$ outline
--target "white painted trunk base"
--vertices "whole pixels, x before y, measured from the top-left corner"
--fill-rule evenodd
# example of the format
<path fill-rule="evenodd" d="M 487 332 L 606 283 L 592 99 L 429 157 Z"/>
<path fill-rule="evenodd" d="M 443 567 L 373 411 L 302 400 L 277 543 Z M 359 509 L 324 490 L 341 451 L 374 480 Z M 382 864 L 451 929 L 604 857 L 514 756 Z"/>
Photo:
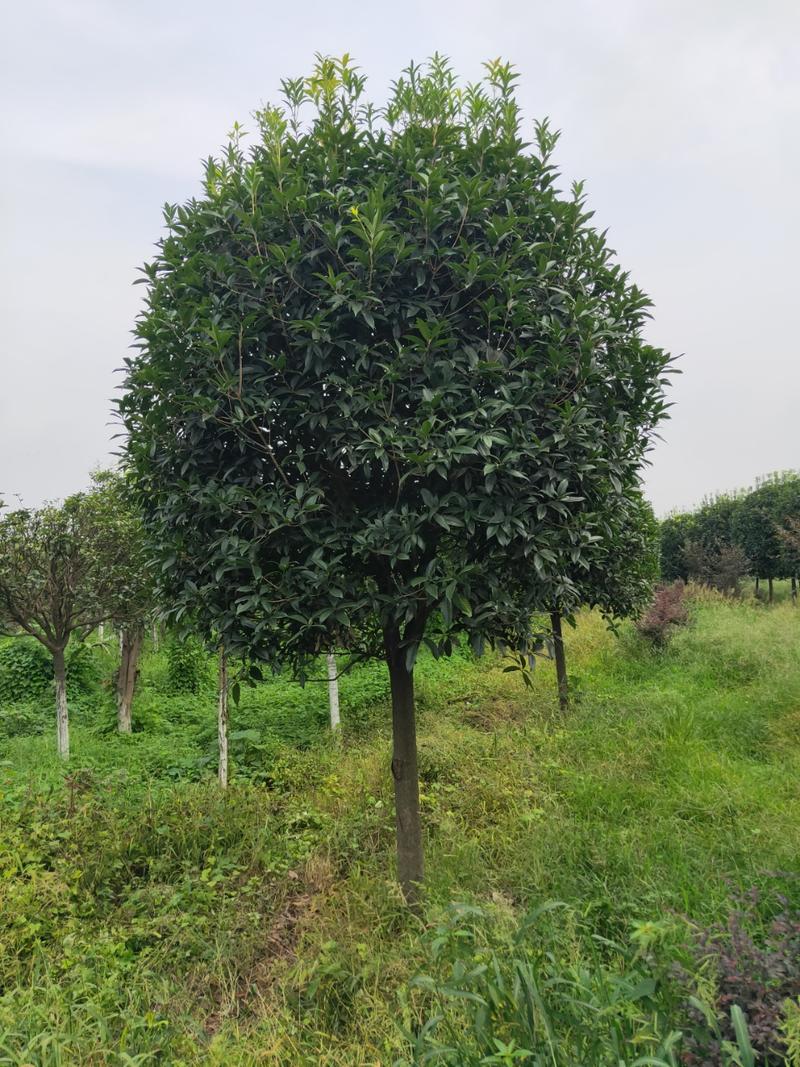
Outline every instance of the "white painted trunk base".
<path fill-rule="evenodd" d="M 328 687 L 331 729 L 335 732 L 340 726 L 339 695 L 336 660 L 333 654 L 330 652 L 327 656 L 327 665 Z"/>

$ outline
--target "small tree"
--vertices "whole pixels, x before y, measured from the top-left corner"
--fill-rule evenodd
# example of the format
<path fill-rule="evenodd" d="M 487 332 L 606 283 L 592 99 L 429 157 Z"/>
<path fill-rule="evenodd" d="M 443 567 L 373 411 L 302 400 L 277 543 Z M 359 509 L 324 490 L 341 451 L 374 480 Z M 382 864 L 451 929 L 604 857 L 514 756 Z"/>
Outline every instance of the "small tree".
<path fill-rule="evenodd" d="M 562 197 L 551 156 L 557 139 L 545 122 L 534 127 L 534 151 L 523 140 L 511 68 L 489 63 L 485 81 L 462 88 L 442 57 L 403 72 L 383 113 L 363 101 L 364 79 L 346 59 L 320 59 L 311 77 L 284 83 L 286 107 L 258 113 L 260 136 L 248 153 L 238 129 L 221 160 L 208 160 L 203 197 L 166 211 L 168 234 L 147 268 L 148 304 L 136 328 L 142 353 L 130 361 L 121 411 L 129 435 L 128 460 L 139 487 L 150 535 L 160 550 L 164 599 L 198 618 L 207 636 L 217 631 L 230 652 L 292 666 L 301 677 L 310 659 L 331 650 L 384 658 L 391 683 L 398 876 L 409 900 L 423 878 L 413 673 L 419 647 L 446 654 L 460 631 L 477 645 L 498 640 L 523 651 L 530 647 L 530 616 L 550 605 L 573 606 L 579 595 L 567 572 L 595 541 L 593 514 L 612 509 L 636 476 L 653 427 L 664 416 L 663 386 L 668 357 L 640 337 L 650 303 L 614 262 L 602 234 L 592 228 L 581 186 Z M 426 632 L 433 614 L 442 620 L 441 635 Z"/>
<path fill-rule="evenodd" d="M 133 502 L 133 498 L 124 476 L 117 471 L 101 471 L 93 473 L 92 480 L 94 492 L 101 495 L 114 514 L 119 536 L 126 547 L 125 557 L 117 562 L 118 590 L 113 599 L 113 612 L 109 618 L 120 630 L 120 663 L 116 685 L 118 732 L 130 733 L 132 729 L 132 706 L 146 624 L 155 607 L 153 580 L 141 518 Z"/>
<path fill-rule="evenodd" d="M 52 655 L 56 697 L 58 753 L 65 759 L 69 757 L 69 726 L 66 685 L 65 649 L 72 634 L 86 635 L 111 616 L 126 594 L 126 571 L 129 548 L 127 517 L 120 515 L 110 494 L 98 490 L 68 498 L 62 505 L 48 505 L 36 510 L 15 510 L 0 519 L 0 614 L 42 643 Z"/>
<path fill-rule="evenodd" d="M 687 541 L 684 548 L 684 556 L 687 575 L 691 580 L 718 590 L 727 594 L 737 594 L 741 580 L 751 571 L 751 565 L 740 546 L 733 544 L 715 544 L 711 548 L 699 541 Z"/>

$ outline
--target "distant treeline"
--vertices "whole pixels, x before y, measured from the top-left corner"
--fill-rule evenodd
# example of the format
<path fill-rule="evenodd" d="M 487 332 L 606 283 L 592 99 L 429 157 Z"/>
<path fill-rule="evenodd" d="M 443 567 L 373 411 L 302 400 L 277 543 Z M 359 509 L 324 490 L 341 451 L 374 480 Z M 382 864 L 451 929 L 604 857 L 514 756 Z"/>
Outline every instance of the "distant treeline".
<path fill-rule="evenodd" d="M 771 600 L 773 579 L 791 579 L 794 595 L 800 566 L 800 472 L 789 471 L 772 474 L 758 481 L 755 487 L 709 498 L 696 511 L 671 515 L 661 522 L 661 575 L 666 582 L 679 579 L 700 581 L 726 591 L 734 591 L 742 577 L 749 575 L 759 581 L 766 580 Z"/>

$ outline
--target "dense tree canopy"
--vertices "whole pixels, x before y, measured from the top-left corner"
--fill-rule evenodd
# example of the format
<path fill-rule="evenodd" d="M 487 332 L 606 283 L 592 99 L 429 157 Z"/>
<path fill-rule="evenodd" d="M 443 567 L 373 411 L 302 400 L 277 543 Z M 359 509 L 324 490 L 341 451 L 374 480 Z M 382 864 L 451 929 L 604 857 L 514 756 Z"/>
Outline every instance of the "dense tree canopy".
<path fill-rule="evenodd" d="M 573 565 L 569 572 L 570 580 L 578 591 L 580 605 L 598 609 L 613 626 L 617 620 L 638 616 L 650 601 L 659 572 L 659 527 L 651 506 L 639 492 L 631 491 L 624 502 L 618 501 L 617 506 L 603 517 L 597 539 L 577 566 Z M 562 605 L 551 605 L 551 642 L 556 665 L 560 703 L 563 709 L 568 705 L 568 687 L 566 658 L 562 632 Z M 575 620 L 567 607 L 567 620 L 573 624 Z"/>
<path fill-rule="evenodd" d="M 649 601 L 659 572 L 659 548 L 658 525 L 651 506 L 640 493 L 630 492 L 624 508 L 612 515 L 594 552 L 590 554 L 585 572 L 576 574 L 575 579 L 580 591 L 581 603 L 597 609 L 609 620 L 629 618 L 641 612 Z"/>
<path fill-rule="evenodd" d="M 563 196 L 551 155 L 557 139 L 545 123 L 536 125 L 534 148 L 524 143 L 511 68 L 489 63 L 485 82 L 461 88 L 444 59 L 404 71 L 382 112 L 363 101 L 364 80 L 347 60 L 321 59 L 311 77 L 285 83 L 285 106 L 258 113 L 259 135 L 248 149 L 238 129 L 222 158 L 207 161 L 203 196 L 166 211 L 167 234 L 145 272 L 148 304 L 136 327 L 141 353 L 130 360 L 121 411 L 129 435 L 128 456 L 160 558 L 164 600 L 221 636 L 227 649 L 302 669 L 307 657 L 334 648 L 387 656 L 395 705 L 395 777 L 416 773 L 412 742 L 398 755 L 398 721 L 414 724 L 410 669 L 432 613 L 439 613 L 435 651 L 446 651 L 454 633 L 527 647 L 532 611 L 581 601 L 572 571 L 591 560 L 608 515 L 628 505 L 653 428 L 666 412 L 662 396 L 668 357 L 641 338 L 649 302 L 616 263 L 603 235 L 592 227 L 580 185 Z"/>

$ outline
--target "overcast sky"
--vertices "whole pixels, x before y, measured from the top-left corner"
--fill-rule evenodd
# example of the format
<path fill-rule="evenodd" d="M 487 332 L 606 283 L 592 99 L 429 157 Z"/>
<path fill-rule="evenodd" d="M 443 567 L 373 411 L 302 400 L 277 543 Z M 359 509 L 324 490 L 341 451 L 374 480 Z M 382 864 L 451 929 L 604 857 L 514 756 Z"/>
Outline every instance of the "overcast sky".
<path fill-rule="evenodd" d="M 649 340 L 683 356 L 671 397 L 674 411 L 652 456 L 645 487 L 658 512 L 694 505 L 708 492 L 749 484 L 761 473 L 800 466 L 797 249 L 800 232 L 800 5 L 798 0 L 508 0 L 305 1 L 301 4 L 228 0 L 30 0 L 3 4 L 0 217 L 0 495 L 19 494 L 29 505 L 77 491 L 113 448 L 109 411 L 142 289 L 131 285 L 161 231 L 161 205 L 197 192 L 202 158 L 216 152 L 233 123 L 276 96 L 280 79 L 308 72 L 315 52 L 352 53 L 368 76 L 371 98 L 383 100 L 389 83 L 409 61 L 444 51 L 467 79 L 479 75 L 481 61 L 501 55 L 517 64 L 526 117 L 548 117 L 564 132 L 557 155 L 566 179 L 585 177 L 589 201 L 625 267 L 656 302 Z"/>

